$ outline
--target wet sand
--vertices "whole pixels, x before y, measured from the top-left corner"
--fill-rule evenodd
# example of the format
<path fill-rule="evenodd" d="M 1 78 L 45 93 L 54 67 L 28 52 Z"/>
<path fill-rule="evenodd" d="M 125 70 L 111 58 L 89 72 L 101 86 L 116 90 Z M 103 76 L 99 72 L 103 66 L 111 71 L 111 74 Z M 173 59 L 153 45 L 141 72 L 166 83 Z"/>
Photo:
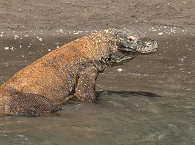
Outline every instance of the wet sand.
<path fill-rule="evenodd" d="M 13 145 L 52 145 L 54 144 L 59 145 L 63 144 L 72 145 L 140 145 L 191 145 L 195 144 L 195 75 L 195 2 L 188 0 L 179 1 L 167 0 L 162 1 L 158 0 L 102 0 L 98 1 L 92 0 L 78 1 L 74 0 L 66 1 L 61 0 L 57 1 L 19 0 L 1 0 L 0 5 L 0 84 L 10 78 L 15 72 L 31 63 L 38 58 L 51 51 L 68 42 L 86 34 L 101 29 L 113 27 L 120 28 L 126 27 L 136 32 L 141 36 L 150 37 L 159 41 L 159 52 L 155 54 L 146 56 L 140 56 L 124 65 L 107 69 L 104 73 L 99 76 L 97 83 L 97 92 L 99 95 L 97 104 L 79 104 L 74 102 L 64 105 L 64 109 L 60 112 L 45 116 L 35 118 L 19 117 L 0 117 L 0 144 Z"/>

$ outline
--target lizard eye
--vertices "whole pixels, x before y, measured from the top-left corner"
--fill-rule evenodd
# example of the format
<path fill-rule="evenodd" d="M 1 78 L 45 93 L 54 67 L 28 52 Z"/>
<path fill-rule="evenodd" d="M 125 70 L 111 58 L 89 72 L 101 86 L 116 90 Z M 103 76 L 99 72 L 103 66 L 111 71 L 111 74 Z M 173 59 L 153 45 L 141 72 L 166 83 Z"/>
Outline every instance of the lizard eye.
<path fill-rule="evenodd" d="M 133 36 L 128 36 L 128 38 L 127 36 L 128 40 L 133 41 L 135 41 L 137 38 Z"/>

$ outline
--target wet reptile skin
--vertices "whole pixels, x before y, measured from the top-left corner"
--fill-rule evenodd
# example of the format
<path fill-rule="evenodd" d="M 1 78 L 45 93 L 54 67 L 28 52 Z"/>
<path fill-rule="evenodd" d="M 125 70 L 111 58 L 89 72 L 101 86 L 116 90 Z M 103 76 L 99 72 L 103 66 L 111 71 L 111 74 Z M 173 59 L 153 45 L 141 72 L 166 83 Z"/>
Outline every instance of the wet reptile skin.
<path fill-rule="evenodd" d="M 46 112 L 54 112 L 58 110 L 62 104 L 74 96 L 81 101 L 86 102 L 93 102 L 96 100 L 95 91 L 95 82 L 97 77 L 100 72 L 103 72 L 106 67 L 121 64 L 131 59 L 140 54 L 146 54 L 154 52 L 157 50 L 157 44 L 155 40 L 137 38 L 126 30 L 107 29 L 84 36 L 60 47 L 60 48 L 53 51 L 44 56 L 17 72 L 6 82 L 0 86 L 0 114 L 17 115 L 31 115 L 36 116 Z"/>

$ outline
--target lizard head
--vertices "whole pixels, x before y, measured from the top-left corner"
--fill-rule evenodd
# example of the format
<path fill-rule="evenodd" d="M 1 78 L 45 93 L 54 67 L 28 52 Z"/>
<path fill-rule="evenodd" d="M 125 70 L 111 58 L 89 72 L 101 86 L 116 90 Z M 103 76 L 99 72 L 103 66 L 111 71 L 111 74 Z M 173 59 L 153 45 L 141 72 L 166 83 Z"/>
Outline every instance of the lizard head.
<path fill-rule="evenodd" d="M 115 64 L 114 65 L 126 62 L 126 61 L 130 60 L 136 56 L 139 55 L 146 54 L 150 54 L 156 52 L 158 47 L 157 41 L 147 38 L 139 38 L 136 36 L 132 36 L 132 34 L 127 31 L 123 31 L 118 31 L 115 33 L 116 37 L 116 42 L 117 48 L 112 52 L 111 59 L 111 64 Z"/>

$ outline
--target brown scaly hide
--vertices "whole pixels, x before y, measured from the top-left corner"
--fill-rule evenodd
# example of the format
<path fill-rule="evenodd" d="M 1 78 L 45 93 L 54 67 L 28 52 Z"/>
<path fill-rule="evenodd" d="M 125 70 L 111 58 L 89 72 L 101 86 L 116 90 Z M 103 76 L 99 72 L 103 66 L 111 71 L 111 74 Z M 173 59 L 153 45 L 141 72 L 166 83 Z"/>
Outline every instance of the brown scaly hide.
<path fill-rule="evenodd" d="M 107 56 L 110 46 L 114 50 L 116 46 L 113 42 L 111 45 L 110 40 L 116 39 L 114 35 L 106 30 L 102 30 L 102 31 L 88 35 L 73 41 L 51 52 L 37 60 L 30 65 L 27 66 L 16 73 L 6 82 L 0 86 L 0 114 L 28 114 L 35 115 L 40 114 L 44 112 L 50 112 L 58 110 L 59 104 L 66 101 L 74 95 L 78 82 L 79 73 L 84 69 L 91 65 L 90 61 L 99 60 L 103 57 Z M 93 69 L 94 65 L 87 73 L 94 73 L 94 78 L 96 79 L 98 73 L 98 69 Z M 84 76 L 83 78 L 84 80 L 79 82 L 80 86 L 86 86 L 81 82 L 90 83 L 90 79 L 87 82 Z M 81 101 L 83 99 L 81 96 L 84 94 L 80 93 Z M 94 90 L 95 84 L 91 84 Z M 83 92 L 88 92 L 85 88 Z M 80 87 L 77 94 L 79 95 Z M 91 82 L 96 83 L 92 81 Z"/>

